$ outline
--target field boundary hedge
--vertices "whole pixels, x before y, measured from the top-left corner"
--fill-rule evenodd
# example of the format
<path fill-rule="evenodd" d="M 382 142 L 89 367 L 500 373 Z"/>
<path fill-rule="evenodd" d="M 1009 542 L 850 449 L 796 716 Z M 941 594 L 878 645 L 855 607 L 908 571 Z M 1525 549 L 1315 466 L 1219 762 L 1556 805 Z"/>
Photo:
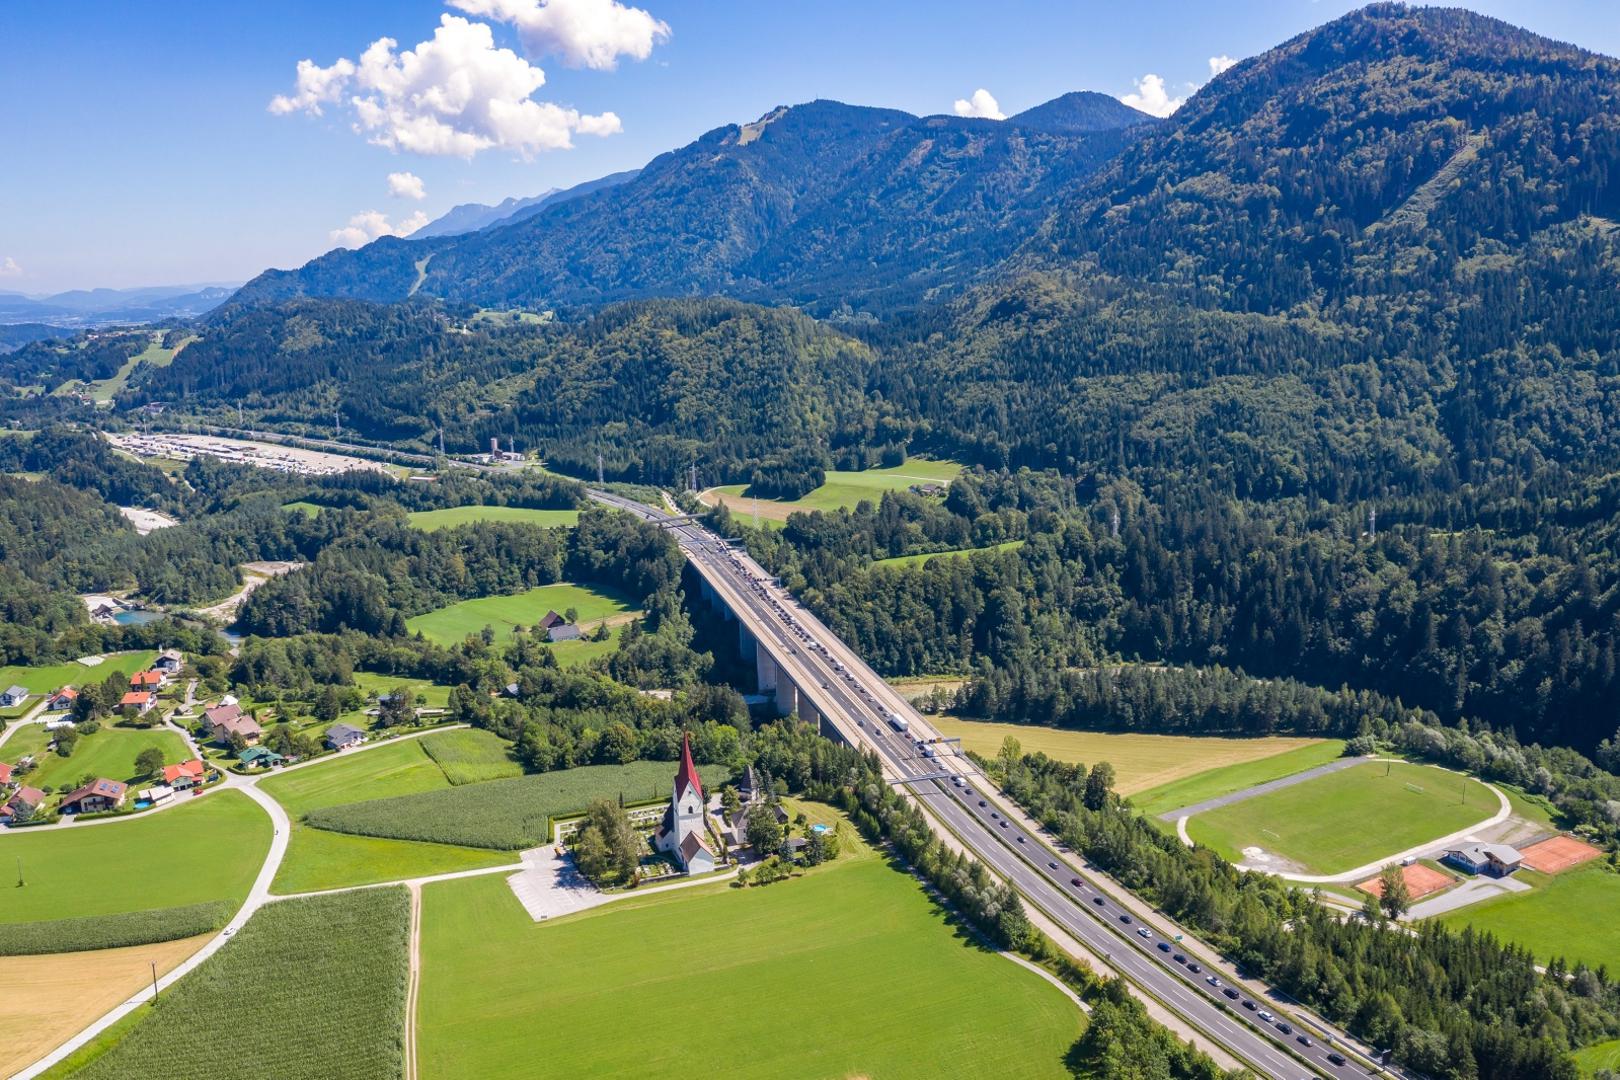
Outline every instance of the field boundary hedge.
<path fill-rule="evenodd" d="M 225 925 L 237 905 L 230 901 L 209 901 L 188 905 L 124 913 L 0 925 L 0 956 L 34 955 L 99 950 L 159 943 L 212 932 Z"/>

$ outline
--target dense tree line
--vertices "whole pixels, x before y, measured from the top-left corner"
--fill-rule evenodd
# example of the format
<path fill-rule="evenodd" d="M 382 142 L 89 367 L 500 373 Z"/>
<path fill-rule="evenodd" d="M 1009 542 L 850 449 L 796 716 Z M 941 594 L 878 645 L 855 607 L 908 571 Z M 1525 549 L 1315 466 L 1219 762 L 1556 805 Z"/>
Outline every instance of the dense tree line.
<path fill-rule="evenodd" d="M 1269 876 L 1240 872 L 1207 849 L 1190 849 L 1117 803 L 1087 798 L 1088 770 L 1035 755 L 985 763 L 1005 791 L 1064 840 L 1133 891 L 1196 929 L 1233 960 L 1375 1045 L 1393 1047 L 1401 1063 L 1443 1080 L 1576 1080 L 1571 1049 L 1620 1034 L 1620 988 L 1600 969 L 1576 968 L 1567 980 L 1557 973 L 1539 974 L 1530 951 L 1466 929 L 1458 933 L 1427 921 L 1407 931 L 1333 913 L 1306 893 Z"/>

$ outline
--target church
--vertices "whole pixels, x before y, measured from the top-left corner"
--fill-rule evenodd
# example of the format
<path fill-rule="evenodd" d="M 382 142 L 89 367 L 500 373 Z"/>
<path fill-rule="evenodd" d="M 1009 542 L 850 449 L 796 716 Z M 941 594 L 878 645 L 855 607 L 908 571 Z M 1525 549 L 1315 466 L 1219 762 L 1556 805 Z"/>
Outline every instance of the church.
<path fill-rule="evenodd" d="M 684 735 L 680 764 L 674 780 L 672 799 L 654 839 L 654 845 L 657 850 L 671 854 L 679 866 L 688 874 L 708 873 L 716 868 L 717 859 L 708 836 L 704 793 L 698 773 L 692 759 L 688 737 Z"/>

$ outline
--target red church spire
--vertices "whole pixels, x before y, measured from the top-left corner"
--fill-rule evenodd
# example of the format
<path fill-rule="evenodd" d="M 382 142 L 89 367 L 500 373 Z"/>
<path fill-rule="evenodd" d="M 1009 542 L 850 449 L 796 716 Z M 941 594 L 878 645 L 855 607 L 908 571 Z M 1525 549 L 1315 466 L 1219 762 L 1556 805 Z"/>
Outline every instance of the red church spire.
<path fill-rule="evenodd" d="M 683 732 L 683 740 L 681 760 L 675 781 L 675 790 L 677 797 L 689 786 L 694 790 L 701 806 L 703 798 L 703 792 L 698 772 L 692 760 L 688 735 Z"/>

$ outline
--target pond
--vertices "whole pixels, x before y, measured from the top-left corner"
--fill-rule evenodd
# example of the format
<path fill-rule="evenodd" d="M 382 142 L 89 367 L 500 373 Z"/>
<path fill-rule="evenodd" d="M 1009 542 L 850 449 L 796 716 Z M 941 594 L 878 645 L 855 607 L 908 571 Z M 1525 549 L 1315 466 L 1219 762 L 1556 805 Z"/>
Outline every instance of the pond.
<path fill-rule="evenodd" d="M 142 610 L 127 610 L 119 612 L 113 616 L 113 622 L 119 625 L 144 625 L 158 620 L 164 617 L 162 612 Z"/>

